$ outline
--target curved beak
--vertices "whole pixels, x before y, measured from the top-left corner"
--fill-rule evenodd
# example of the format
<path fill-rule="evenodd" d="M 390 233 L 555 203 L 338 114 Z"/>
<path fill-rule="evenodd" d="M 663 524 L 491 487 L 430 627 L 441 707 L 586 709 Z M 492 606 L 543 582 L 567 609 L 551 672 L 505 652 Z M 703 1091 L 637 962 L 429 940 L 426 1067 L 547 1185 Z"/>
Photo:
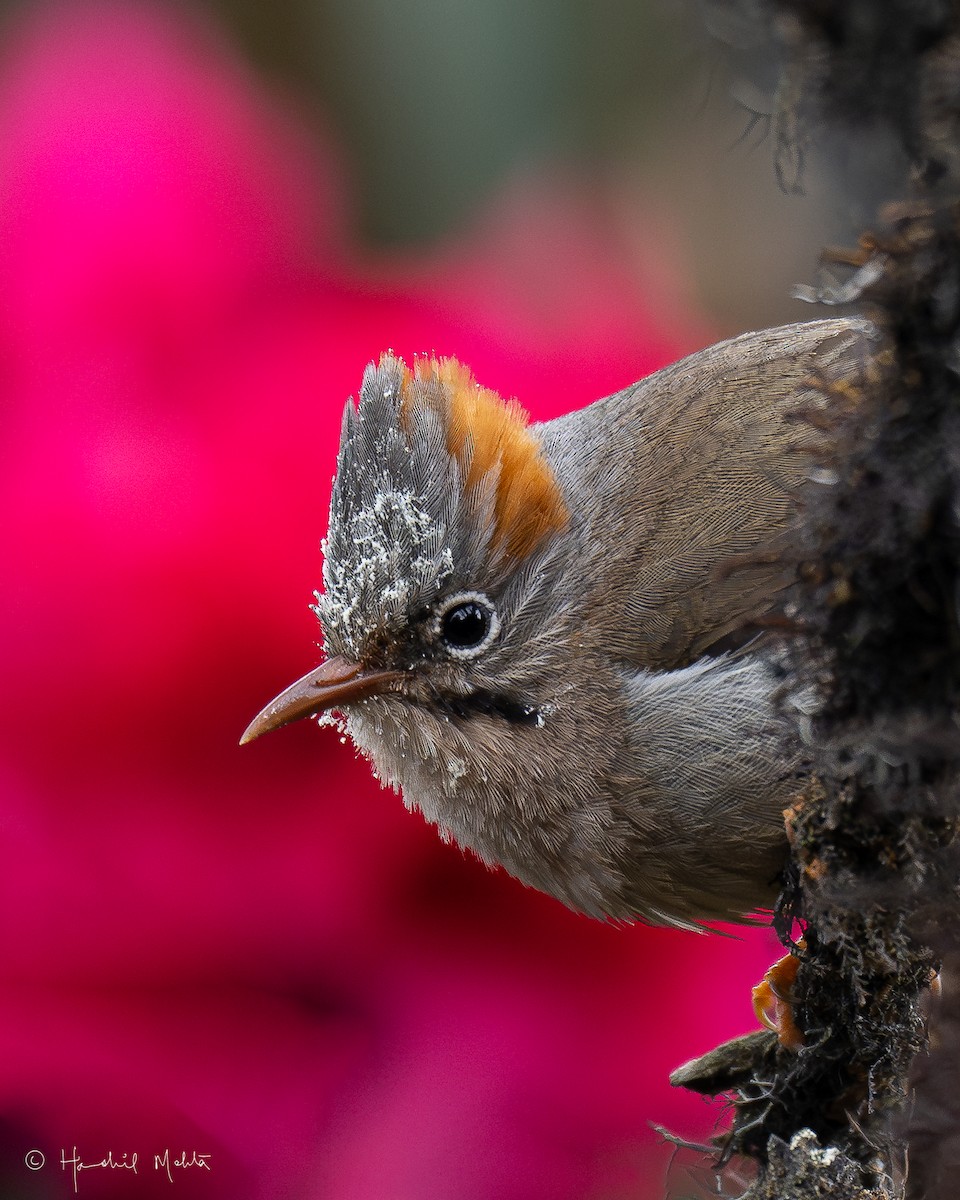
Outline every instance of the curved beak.
<path fill-rule="evenodd" d="M 239 744 L 244 745 L 263 734 L 310 715 L 334 708 L 339 708 L 364 698 L 392 690 L 403 677 L 401 671 L 365 670 L 356 662 L 338 655 L 317 666 L 283 691 L 258 714 L 243 733 Z"/>

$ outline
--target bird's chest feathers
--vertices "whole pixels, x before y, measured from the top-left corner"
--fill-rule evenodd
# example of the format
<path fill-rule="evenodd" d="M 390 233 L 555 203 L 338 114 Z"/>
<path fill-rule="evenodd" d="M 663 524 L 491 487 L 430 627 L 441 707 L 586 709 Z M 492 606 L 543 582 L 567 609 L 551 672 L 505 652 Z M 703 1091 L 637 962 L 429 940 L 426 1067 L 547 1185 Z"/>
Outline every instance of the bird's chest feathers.
<path fill-rule="evenodd" d="M 534 723 L 518 729 L 496 715 L 480 714 L 471 718 L 422 714 L 415 708 L 387 698 L 357 707 L 348 717 L 347 730 L 355 744 L 370 760 L 381 783 L 401 791 L 406 806 L 420 811 L 446 837 L 475 852 L 486 861 L 515 859 L 549 814 L 548 786 L 530 764 L 542 758 L 543 729 Z"/>
<path fill-rule="evenodd" d="M 444 719 L 391 697 L 379 697 L 354 708 L 347 729 L 356 745 L 371 760 L 381 781 L 402 791 L 407 807 L 419 810 L 444 836 L 476 854 L 489 865 L 501 864 L 515 877 L 584 913 L 629 916 L 632 910 L 622 896 L 624 880 L 620 864 L 633 839 L 621 805 L 610 784 L 612 767 L 624 738 L 614 719 L 593 721 L 587 728 L 576 720 L 576 707 L 559 702 L 546 713 L 543 722 L 525 726 L 491 714 Z"/>

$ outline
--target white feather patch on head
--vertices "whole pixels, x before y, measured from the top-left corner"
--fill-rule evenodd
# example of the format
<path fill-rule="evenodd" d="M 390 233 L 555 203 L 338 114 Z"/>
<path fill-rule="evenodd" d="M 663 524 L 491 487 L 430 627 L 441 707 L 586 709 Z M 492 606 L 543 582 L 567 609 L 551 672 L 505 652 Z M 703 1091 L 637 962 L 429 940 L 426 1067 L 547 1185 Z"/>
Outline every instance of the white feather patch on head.
<path fill-rule="evenodd" d="M 351 531 L 356 549 L 347 572 L 335 569 L 324 542 L 324 593 L 316 593 L 316 604 L 311 606 L 325 629 L 336 628 L 344 649 L 357 659 L 369 629 L 370 602 L 374 601 L 381 628 L 387 629 L 404 621 L 411 605 L 426 586 L 439 588 L 452 571 L 452 552 L 436 544 L 443 539 L 435 523 L 411 492 L 386 491 L 377 494 L 370 505 L 351 513 Z M 410 547 L 422 547 L 425 552 L 410 558 Z"/>

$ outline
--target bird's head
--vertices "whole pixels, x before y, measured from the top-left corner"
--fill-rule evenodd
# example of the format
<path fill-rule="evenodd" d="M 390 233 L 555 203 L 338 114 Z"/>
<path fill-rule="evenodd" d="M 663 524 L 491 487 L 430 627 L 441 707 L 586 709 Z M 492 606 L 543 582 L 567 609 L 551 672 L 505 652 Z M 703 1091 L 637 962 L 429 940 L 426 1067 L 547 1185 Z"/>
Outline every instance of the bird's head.
<path fill-rule="evenodd" d="M 558 542 L 570 519 L 561 489 L 522 408 L 477 385 L 467 369 L 454 360 L 418 360 L 411 370 L 390 354 L 365 372 L 359 405 L 346 404 L 324 553 L 323 588 L 314 607 L 322 626 L 327 660 L 277 697 L 249 726 L 244 741 L 301 717 L 333 710 L 343 712 L 352 738 L 373 757 L 387 781 L 398 783 L 402 774 L 396 755 L 437 759 L 437 729 L 442 725 L 453 740 L 478 718 L 504 726 L 534 727 L 542 723 L 557 662 L 557 631 L 570 620 L 562 590 L 554 588 Z M 387 762 L 377 750 L 387 742 Z"/>

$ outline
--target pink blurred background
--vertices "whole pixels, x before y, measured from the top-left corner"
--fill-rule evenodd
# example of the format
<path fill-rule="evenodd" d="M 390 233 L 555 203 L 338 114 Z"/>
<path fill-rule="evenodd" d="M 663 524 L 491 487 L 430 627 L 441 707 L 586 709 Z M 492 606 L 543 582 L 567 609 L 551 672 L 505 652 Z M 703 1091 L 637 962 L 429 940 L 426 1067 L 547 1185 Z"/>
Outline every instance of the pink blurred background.
<path fill-rule="evenodd" d="M 481 380 L 545 417 L 579 406 L 712 339 L 716 325 L 693 311 L 675 225 L 655 205 L 630 227 L 644 232 L 628 247 L 592 188 L 557 168 L 508 184 L 444 242 L 391 254 L 358 245 L 336 144 L 250 68 L 213 23 L 168 5 L 129 2 L 30 5 L 7 19 L 0 63 L 0 433 L 2 678 L 0 758 L 0 1195 L 43 1198 L 75 1194 L 62 1152 L 87 1162 L 139 1152 L 139 1169 L 82 1171 L 77 1196 L 325 1200 L 599 1200 L 663 1196 L 672 1154 L 647 1125 L 650 1120 L 696 1139 L 710 1134 L 719 1112 L 668 1087 L 668 1070 L 721 1039 L 753 1028 L 748 990 L 777 951 L 766 930 L 727 939 L 594 924 L 463 856 L 373 783 L 366 766 L 329 730 L 295 726 L 241 751 L 236 738 L 263 701 L 316 660 L 317 627 L 307 607 L 316 586 L 341 407 L 381 349 L 458 355 Z M 152 1169 L 163 1150 L 206 1156 L 207 1167 Z M 670 1187 L 695 1187 L 675 1164 Z"/>

